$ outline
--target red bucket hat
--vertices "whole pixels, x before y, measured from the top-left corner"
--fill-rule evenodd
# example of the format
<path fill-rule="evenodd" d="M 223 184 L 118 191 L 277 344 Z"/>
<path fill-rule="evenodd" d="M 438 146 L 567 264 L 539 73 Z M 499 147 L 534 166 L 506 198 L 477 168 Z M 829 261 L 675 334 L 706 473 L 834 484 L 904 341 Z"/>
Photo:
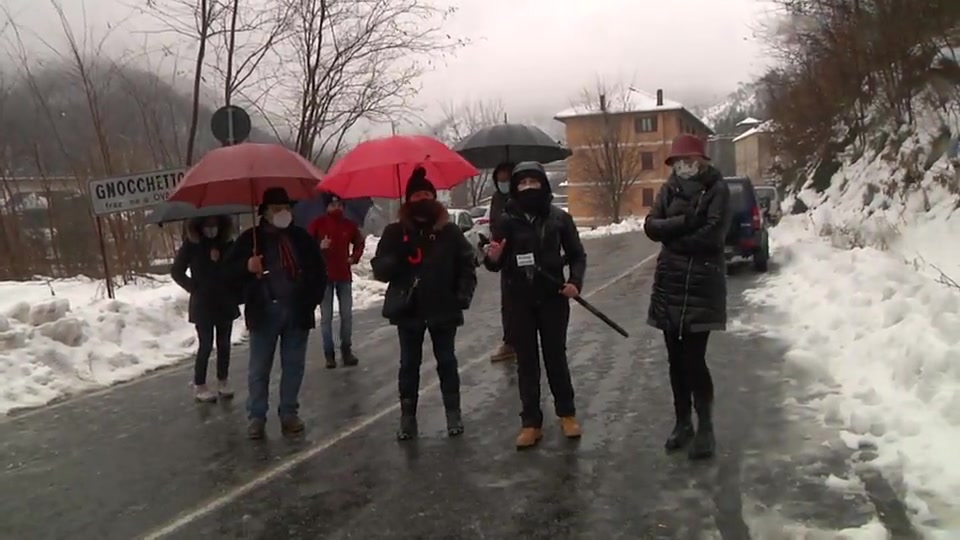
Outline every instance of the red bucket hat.
<path fill-rule="evenodd" d="M 678 159 L 695 157 L 704 159 L 709 161 L 710 159 L 705 152 L 705 145 L 704 140 L 696 136 L 689 134 L 683 134 L 674 138 L 672 142 L 670 153 L 665 162 L 669 167 Z"/>

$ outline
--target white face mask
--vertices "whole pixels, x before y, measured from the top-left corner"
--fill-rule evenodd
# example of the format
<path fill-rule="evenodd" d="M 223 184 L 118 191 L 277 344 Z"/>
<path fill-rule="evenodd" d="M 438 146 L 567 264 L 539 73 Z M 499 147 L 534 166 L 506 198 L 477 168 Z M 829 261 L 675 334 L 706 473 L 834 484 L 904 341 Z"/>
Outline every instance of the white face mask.
<path fill-rule="evenodd" d="M 271 223 L 276 227 L 280 229 L 285 229 L 291 225 L 293 219 L 291 211 L 286 210 L 281 211 L 277 212 L 272 216 Z"/>
<path fill-rule="evenodd" d="M 690 160 L 679 160 L 674 163 L 672 168 L 674 173 L 677 176 L 682 179 L 688 179 L 697 175 L 700 171 L 700 165 L 698 162 Z"/>
<path fill-rule="evenodd" d="M 218 231 L 218 227 L 206 227 L 203 229 L 203 233 L 206 238 L 211 239 L 216 238 Z"/>

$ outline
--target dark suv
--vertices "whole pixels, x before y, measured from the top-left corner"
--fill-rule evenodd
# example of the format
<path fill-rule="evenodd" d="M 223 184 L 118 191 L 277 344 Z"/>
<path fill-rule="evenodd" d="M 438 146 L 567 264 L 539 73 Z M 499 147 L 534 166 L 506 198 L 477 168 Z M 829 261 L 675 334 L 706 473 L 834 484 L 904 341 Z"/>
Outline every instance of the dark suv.
<path fill-rule="evenodd" d="M 729 177 L 725 179 L 729 187 L 731 197 L 732 215 L 731 225 L 725 240 L 725 252 L 727 264 L 744 260 L 751 260 L 756 271 L 766 272 L 768 268 L 769 256 L 769 239 L 767 225 L 756 191 L 750 179 L 746 177 Z"/>

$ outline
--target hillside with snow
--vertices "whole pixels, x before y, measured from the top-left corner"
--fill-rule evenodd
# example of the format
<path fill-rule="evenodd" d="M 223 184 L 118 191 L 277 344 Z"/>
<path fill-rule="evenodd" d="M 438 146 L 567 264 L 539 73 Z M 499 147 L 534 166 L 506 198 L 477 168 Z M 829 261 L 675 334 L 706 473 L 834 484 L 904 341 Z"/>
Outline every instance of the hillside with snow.
<path fill-rule="evenodd" d="M 692 107 L 692 112 L 700 118 L 710 127 L 719 134 L 731 133 L 735 131 L 736 124 L 749 117 L 756 117 L 762 119 L 766 117 L 762 105 L 761 88 L 758 82 L 746 82 L 739 85 L 737 89 L 718 102 L 708 106 Z"/>
<path fill-rule="evenodd" d="M 759 321 L 757 326 L 791 344 L 786 359 L 789 374 L 812 384 L 812 394 L 801 401 L 819 410 L 823 423 L 841 430 L 842 441 L 853 453 L 849 481 L 861 485 L 866 471 L 879 470 L 905 503 L 915 525 L 933 538 L 957 538 L 960 533 L 960 469 L 955 460 L 960 441 L 960 250 L 953 249 L 960 237 L 960 160 L 957 155 L 957 138 L 960 133 L 960 105 L 952 88 L 947 96 L 932 85 L 912 98 L 913 122 L 898 122 L 880 106 L 870 108 L 863 136 L 849 136 L 844 125 L 837 128 L 838 140 L 853 140 L 837 157 L 813 165 L 795 193 L 783 205 L 806 211 L 786 218 L 771 234 L 773 258 L 781 267 L 747 295 L 750 302 L 779 313 L 776 325 Z"/>

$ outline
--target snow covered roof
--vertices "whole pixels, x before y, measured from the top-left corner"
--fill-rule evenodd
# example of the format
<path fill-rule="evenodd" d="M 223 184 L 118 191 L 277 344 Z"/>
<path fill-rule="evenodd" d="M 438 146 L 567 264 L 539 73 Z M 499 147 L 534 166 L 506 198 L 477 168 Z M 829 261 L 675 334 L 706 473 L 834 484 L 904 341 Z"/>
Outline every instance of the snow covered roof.
<path fill-rule="evenodd" d="M 768 120 L 759 124 L 733 139 L 734 143 L 745 139 L 751 136 L 762 133 L 769 133 L 772 129 L 772 122 Z"/>
<path fill-rule="evenodd" d="M 758 119 L 752 117 L 748 117 L 736 124 L 737 127 L 745 126 L 750 125 L 757 125 L 762 123 L 762 121 Z"/>
<path fill-rule="evenodd" d="M 635 113 L 684 109 L 681 103 L 667 99 L 662 99 L 662 104 L 658 105 L 656 96 L 637 90 L 631 90 L 618 99 L 614 99 L 609 102 L 607 112 L 616 114 L 625 113 Z M 555 120 L 561 121 L 565 119 L 602 114 L 599 101 L 591 101 L 568 108 L 554 115 Z"/>

